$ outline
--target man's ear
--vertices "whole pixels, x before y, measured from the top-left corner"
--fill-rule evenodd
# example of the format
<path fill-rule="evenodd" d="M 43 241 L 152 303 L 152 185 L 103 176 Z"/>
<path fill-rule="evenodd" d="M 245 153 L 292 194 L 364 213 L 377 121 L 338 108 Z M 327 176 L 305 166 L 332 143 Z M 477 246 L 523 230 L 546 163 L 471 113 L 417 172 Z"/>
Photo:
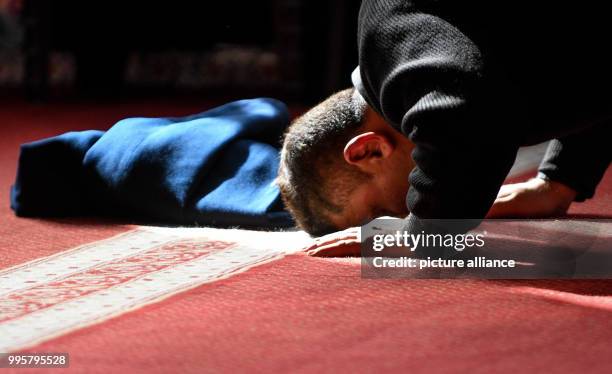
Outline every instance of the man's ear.
<path fill-rule="evenodd" d="M 370 171 L 376 166 L 378 162 L 390 156 L 394 150 L 394 144 L 386 135 L 373 132 L 367 132 L 356 136 L 347 142 L 343 152 L 345 161 L 350 164 L 354 165 L 365 171 Z"/>

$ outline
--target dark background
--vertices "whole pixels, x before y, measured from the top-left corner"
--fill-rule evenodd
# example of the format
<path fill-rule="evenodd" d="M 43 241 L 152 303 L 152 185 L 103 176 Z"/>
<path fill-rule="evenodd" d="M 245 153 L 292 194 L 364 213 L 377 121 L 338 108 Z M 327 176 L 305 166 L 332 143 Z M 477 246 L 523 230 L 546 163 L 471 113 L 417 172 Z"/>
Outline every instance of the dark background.
<path fill-rule="evenodd" d="M 334 0 L 186 1 L 154 2 L 137 1 L 17 0 L 0 0 L 0 96 L 22 97 L 31 102 L 46 102 L 60 99 L 91 98 L 98 100 L 116 100 L 147 97 L 193 97 L 219 100 L 260 96 L 270 96 L 286 101 L 308 105 L 350 85 L 350 73 L 357 63 L 355 34 L 359 0 Z"/>

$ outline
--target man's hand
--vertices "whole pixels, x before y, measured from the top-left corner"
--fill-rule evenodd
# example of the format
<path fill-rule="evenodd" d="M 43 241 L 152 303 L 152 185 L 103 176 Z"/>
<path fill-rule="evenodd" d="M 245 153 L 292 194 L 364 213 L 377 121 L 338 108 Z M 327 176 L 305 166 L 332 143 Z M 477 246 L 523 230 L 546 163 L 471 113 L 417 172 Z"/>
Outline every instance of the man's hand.
<path fill-rule="evenodd" d="M 574 199 L 576 195 L 576 191 L 558 182 L 545 180 L 540 178 L 535 178 L 528 181 L 520 183 L 506 185 L 502 186 L 495 201 L 488 214 L 487 218 L 547 217 L 564 215 L 567 211 L 571 203 Z"/>
<path fill-rule="evenodd" d="M 360 242 L 359 238 L 360 234 L 360 227 L 353 227 L 348 229 L 323 236 L 315 239 L 315 243 L 305 249 L 308 255 L 322 257 L 335 257 L 356 256 L 360 256 Z"/>

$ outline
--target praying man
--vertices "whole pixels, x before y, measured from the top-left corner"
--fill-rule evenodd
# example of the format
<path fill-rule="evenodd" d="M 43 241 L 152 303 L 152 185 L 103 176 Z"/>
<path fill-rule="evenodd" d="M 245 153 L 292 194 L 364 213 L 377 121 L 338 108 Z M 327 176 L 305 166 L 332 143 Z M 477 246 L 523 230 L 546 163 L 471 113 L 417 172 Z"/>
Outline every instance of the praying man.
<path fill-rule="evenodd" d="M 358 226 L 379 216 L 404 217 L 407 230 L 421 228 L 425 219 L 482 219 L 486 217 L 546 217 L 564 215 L 573 201 L 583 201 L 592 197 L 611 160 L 612 94 L 612 57 L 608 47 L 612 34 L 606 11 L 596 3 L 591 8 L 545 1 L 523 7 L 512 2 L 439 0 L 363 0 L 359 14 L 358 33 L 359 66 L 352 73 L 352 87 L 334 94 L 295 120 L 285 134 L 278 182 L 286 205 L 301 228 L 313 235 L 318 236 Z M 514 161 L 518 148 L 549 140 L 549 145 L 536 177 L 523 183 L 502 185 Z M 355 249 L 343 249 L 342 244 L 350 242 L 354 235 L 346 231 L 327 240 L 318 254 L 352 254 Z"/>

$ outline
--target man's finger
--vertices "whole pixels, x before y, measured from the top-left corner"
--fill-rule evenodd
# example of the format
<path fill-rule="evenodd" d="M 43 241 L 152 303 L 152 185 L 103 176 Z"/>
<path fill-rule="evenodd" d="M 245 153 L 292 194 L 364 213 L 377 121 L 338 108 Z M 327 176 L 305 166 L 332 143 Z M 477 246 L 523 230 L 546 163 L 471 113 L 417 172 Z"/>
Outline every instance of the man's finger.
<path fill-rule="evenodd" d="M 303 249 L 308 250 L 320 247 L 337 244 L 338 243 L 352 241 L 358 241 L 358 237 L 356 236 L 348 236 L 346 237 L 339 237 L 331 239 L 329 239 L 325 241 L 316 241 Z"/>
<path fill-rule="evenodd" d="M 351 228 L 346 230 L 326 235 L 315 239 L 309 246 L 305 247 L 305 249 L 309 249 L 329 244 L 332 244 L 342 240 L 358 240 L 359 236 L 359 228 Z"/>
<path fill-rule="evenodd" d="M 498 198 L 510 195 L 511 194 L 516 191 L 516 184 L 510 184 L 506 185 L 502 185 L 499 191 L 498 190 L 497 198 Z"/>
<path fill-rule="evenodd" d="M 495 201 L 494 204 L 503 204 L 508 203 L 514 200 L 516 200 L 517 196 L 518 195 L 514 192 L 501 196 L 498 196 Z"/>
<path fill-rule="evenodd" d="M 335 257 L 360 256 L 360 247 L 359 243 L 353 242 L 349 242 L 341 245 L 332 245 L 311 250 L 306 253 L 310 256 L 321 257 Z"/>
<path fill-rule="evenodd" d="M 315 246 L 312 246 L 305 250 L 308 252 L 314 251 L 315 252 L 321 250 L 330 250 L 336 248 L 340 248 L 346 246 L 352 245 L 354 244 L 359 245 L 359 242 L 355 239 L 347 239 L 343 240 L 340 240 L 336 242 L 332 243 L 323 244 Z"/>

